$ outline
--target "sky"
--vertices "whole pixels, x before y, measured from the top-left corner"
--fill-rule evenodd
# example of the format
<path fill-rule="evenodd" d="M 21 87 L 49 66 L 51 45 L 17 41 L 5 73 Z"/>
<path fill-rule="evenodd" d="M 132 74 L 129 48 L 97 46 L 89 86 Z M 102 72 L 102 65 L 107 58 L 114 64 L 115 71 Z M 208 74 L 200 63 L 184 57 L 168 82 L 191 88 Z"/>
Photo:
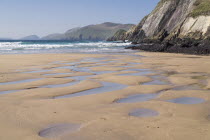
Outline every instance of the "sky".
<path fill-rule="evenodd" d="M 29 35 L 37 35 L 41 37 L 53 33 L 62 33 L 72 28 L 86 26 L 86 25 L 103 23 L 104 22 L 127 23 L 131 23 L 136 24 L 146 15 L 150 13 L 155 7 L 159 0 L 0 0 L 0 37 L 5 37 L 17 39 Z"/>

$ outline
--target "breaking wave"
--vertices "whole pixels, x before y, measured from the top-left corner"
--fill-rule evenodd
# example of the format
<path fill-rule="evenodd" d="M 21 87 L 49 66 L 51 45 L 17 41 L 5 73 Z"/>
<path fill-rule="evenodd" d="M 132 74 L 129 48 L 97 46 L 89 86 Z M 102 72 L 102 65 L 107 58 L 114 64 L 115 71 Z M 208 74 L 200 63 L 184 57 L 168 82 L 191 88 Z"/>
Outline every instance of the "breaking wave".
<path fill-rule="evenodd" d="M 26 42 L 0 42 L 0 50 L 35 50 L 52 49 L 61 49 L 63 48 L 68 49 L 66 48 L 73 49 L 90 48 L 96 48 L 94 49 L 100 48 L 104 48 L 111 49 L 113 47 L 123 47 L 128 46 L 131 44 L 129 43 L 124 43 L 106 42 L 68 42 L 70 43 L 62 42 L 47 43 L 37 42 L 32 42 L 34 43 Z"/>

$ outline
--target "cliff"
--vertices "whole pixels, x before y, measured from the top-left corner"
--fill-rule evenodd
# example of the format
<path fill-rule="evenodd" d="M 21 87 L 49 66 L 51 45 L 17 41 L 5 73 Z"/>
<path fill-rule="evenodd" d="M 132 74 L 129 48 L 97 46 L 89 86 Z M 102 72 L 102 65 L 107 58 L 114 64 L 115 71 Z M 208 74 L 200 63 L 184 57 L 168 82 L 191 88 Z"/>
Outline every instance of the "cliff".
<path fill-rule="evenodd" d="M 210 36 L 210 0 L 161 0 L 153 11 L 147 16 L 136 26 L 124 34 L 124 38 L 133 42 L 141 42 L 145 40 L 151 39 L 152 40 L 161 40 L 159 41 L 167 40 L 171 40 L 175 38 L 187 38 L 200 39 L 204 39 Z"/>
<path fill-rule="evenodd" d="M 107 39 L 107 41 L 113 41 L 122 40 L 126 40 L 125 34 L 126 36 L 126 30 L 121 29 L 119 30 L 114 34 L 115 35 Z"/>
<path fill-rule="evenodd" d="M 48 40 L 70 40 L 74 41 L 81 40 L 88 40 L 92 41 L 105 40 L 114 35 L 114 33 L 121 29 L 126 31 L 132 27 L 133 26 L 135 26 L 132 24 L 120 24 L 107 22 L 105 23 L 93 25 L 89 25 L 84 27 L 78 28 L 74 28 L 67 31 L 66 33 L 62 34 L 52 34 L 47 36 L 41 39 Z"/>
<path fill-rule="evenodd" d="M 164 44 L 167 42 L 173 45 L 170 46 L 178 46 L 173 44 L 178 40 L 187 40 L 187 44 L 193 44 L 193 42 L 198 41 L 204 40 L 210 37 L 210 0 L 161 0 L 153 11 L 148 15 L 144 18 L 142 20 L 139 24 L 125 33 L 123 33 L 124 39 L 131 41 L 134 43 L 156 43 L 164 42 Z M 122 38 L 119 34 L 120 38 L 115 36 L 115 40 Z M 183 41 L 178 41 L 181 45 Z M 201 42 L 196 42 L 196 44 L 201 44 Z M 167 47 L 169 46 L 164 46 Z"/>

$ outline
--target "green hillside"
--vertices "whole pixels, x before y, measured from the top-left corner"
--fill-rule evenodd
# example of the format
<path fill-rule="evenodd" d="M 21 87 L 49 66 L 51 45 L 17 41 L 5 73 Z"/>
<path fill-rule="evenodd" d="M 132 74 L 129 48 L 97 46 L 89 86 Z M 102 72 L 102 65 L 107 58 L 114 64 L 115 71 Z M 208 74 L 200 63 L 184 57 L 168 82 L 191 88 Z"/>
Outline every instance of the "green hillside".
<path fill-rule="evenodd" d="M 210 0 L 197 0 L 194 4 L 195 8 L 194 9 L 191 13 L 190 15 L 193 17 L 196 17 L 202 15 L 210 15 Z"/>
<path fill-rule="evenodd" d="M 75 28 L 70 30 L 63 34 L 55 34 L 49 35 L 43 38 L 43 39 L 48 40 L 97 40 L 105 40 L 114 35 L 118 30 L 122 29 L 127 31 L 128 30 L 133 26 L 135 25 L 131 24 L 120 24 L 108 22 L 100 24 L 86 26 L 81 28 Z"/>

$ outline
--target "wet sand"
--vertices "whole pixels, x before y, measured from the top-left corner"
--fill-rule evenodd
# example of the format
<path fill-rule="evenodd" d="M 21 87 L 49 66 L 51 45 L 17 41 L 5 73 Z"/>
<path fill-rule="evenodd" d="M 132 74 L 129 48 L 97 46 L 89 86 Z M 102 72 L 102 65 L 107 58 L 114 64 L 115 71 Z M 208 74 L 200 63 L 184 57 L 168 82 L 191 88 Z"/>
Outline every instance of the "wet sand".
<path fill-rule="evenodd" d="M 141 52 L 134 55 L 82 54 L 46 54 L 0 55 L 0 108 L 1 112 L 0 117 L 0 140 L 43 140 L 47 139 L 66 140 L 72 139 L 73 140 L 184 140 L 188 139 L 193 140 L 210 140 L 210 78 L 210 56 L 198 56 L 177 54 L 157 53 Z M 109 85 L 113 83 L 114 86 Z"/>

